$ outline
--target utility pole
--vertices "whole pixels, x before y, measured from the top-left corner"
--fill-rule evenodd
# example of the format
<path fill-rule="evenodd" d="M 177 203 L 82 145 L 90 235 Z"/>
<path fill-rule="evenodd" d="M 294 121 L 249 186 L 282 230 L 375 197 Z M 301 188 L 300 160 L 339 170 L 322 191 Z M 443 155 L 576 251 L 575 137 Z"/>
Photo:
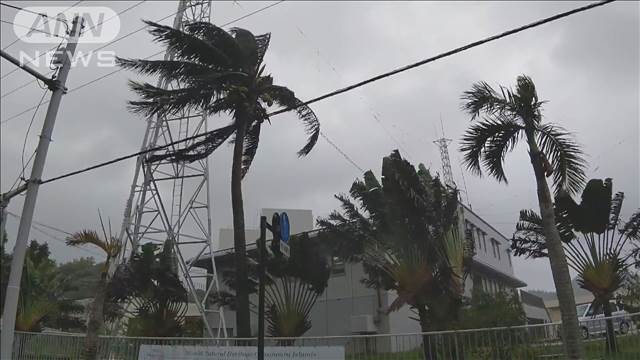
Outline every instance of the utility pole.
<path fill-rule="evenodd" d="M 257 360 L 264 360 L 264 347 L 265 335 L 264 331 L 265 313 L 265 276 L 266 268 L 265 270 L 266 254 L 266 240 L 267 220 L 266 216 L 260 216 L 260 236 L 257 246 L 259 253 L 259 284 L 258 303 L 259 301 L 258 310 L 258 343 Z"/>
<path fill-rule="evenodd" d="M 21 279 L 28 239 L 35 208 L 37 195 L 56 118 L 62 96 L 66 91 L 65 84 L 71 65 L 71 61 L 74 54 L 83 24 L 83 18 L 76 16 L 73 21 L 72 28 L 67 45 L 62 56 L 62 64 L 57 79 L 51 84 L 52 93 L 43 125 L 30 177 L 27 183 L 26 195 L 24 203 L 15 246 L 12 258 L 10 275 L 6 293 L 0 347 L 0 358 L 4 360 L 12 358 L 15 324 Z"/>

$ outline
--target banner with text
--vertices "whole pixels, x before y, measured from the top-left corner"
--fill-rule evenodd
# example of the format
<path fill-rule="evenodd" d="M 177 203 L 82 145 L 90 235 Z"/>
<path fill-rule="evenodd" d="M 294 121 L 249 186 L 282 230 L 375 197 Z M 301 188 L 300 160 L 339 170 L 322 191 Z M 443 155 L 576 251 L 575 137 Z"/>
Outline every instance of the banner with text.
<path fill-rule="evenodd" d="M 152 345 L 141 345 L 138 360 L 255 360 L 257 357 L 257 347 L 222 347 L 208 346 Z M 305 347 L 265 347 L 265 359 L 276 360 L 284 359 L 289 360 L 344 360 L 345 357 L 344 348 L 336 346 L 320 346 L 316 347 L 309 346 Z"/>

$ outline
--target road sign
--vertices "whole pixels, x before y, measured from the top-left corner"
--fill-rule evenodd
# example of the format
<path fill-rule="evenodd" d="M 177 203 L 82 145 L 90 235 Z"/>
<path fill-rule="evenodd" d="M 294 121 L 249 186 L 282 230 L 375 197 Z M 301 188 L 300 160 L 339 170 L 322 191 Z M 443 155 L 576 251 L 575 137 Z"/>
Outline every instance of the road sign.
<path fill-rule="evenodd" d="M 280 215 L 280 225 L 279 223 L 280 237 L 279 235 L 280 240 L 279 249 L 282 255 L 286 257 L 290 257 L 290 249 L 289 245 L 290 233 L 290 226 L 288 216 L 286 212 L 282 212 Z"/>

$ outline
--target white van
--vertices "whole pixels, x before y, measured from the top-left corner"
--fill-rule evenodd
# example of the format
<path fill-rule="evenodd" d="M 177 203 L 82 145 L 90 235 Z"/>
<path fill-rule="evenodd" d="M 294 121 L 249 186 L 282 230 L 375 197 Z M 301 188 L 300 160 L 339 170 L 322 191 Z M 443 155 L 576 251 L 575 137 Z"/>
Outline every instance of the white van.
<path fill-rule="evenodd" d="M 606 332 L 606 324 L 602 307 L 598 312 L 594 314 L 592 304 L 583 304 L 576 307 L 579 322 L 582 333 L 582 338 L 587 339 L 590 335 L 603 334 Z M 614 330 L 622 334 L 626 334 L 629 330 L 631 325 L 630 317 L 622 315 L 627 315 L 629 314 L 614 302 L 610 302 L 611 312 L 613 317 Z"/>

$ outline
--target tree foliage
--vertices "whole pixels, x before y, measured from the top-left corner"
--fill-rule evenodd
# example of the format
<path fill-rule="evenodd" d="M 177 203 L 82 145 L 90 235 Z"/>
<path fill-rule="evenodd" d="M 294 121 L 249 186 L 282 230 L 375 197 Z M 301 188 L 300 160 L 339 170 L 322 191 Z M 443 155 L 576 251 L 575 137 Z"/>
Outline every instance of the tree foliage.
<path fill-rule="evenodd" d="M 21 281 L 16 318 L 16 330 L 38 332 L 46 328 L 52 328 L 66 331 L 73 330 L 80 331 L 84 329 L 83 313 L 84 308 L 68 295 L 77 289 L 72 280 L 74 275 L 61 272 L 55 261 L 50 258 L 50 252 L 47 244 L 32 240 L 27 248 Z M 6 270 L 6 279 L 3 278 L 2 289 L 3 301 L 7 284 L 11 256 L 5 253 L 3 248 L 3 277 Z"/>
<path fill-rule="evenodd" d="M 187 307 L 188 295 L 172 264 L 171 253 L 171 248 L 167 245 L 161 248 L 149 242 L 141 246 L 140 251 L 134 254 L 128 262 L 118 267 L 109 286 L 108 294 L 111 301 L 120 305 L 127 314 L 131 315 L 127 322 L 127 336 L 175 337 L 182 334 Z"/>
<path fill-rule="evenodd" d="M 267 256 L 266 271 L 269 275 L 266 279 L 265 300 L 267 331 L 270 337 L 300 337 L 312 327 L 310 313 L 317 299 L 322 293 L 327 285 L 330 273 L 330 269 L 328 261 L 331 255 L 330 249 L 318 237 L 303 233 L 293 235 L 290 239 L 290 258 L 285 258 L 278 256 Z M 235 291 L 238 279 L 233 269 L 218 262 L 218 271 L 223 274 L 224 283 L 230 288 L 231 292 L 220 292 L 213 294 L 213 300 L 218 304 L 235 309 L 236 303 Z M 258 266 L 250 266 L 250 279 L 258 278 Z M 252 283 L 250 287 L 250 293 L 258 293 L 258 283 Z M 249 256 L 257 264 L 258 252 L 249 252 Z"/>
<path fill-rule="evenodd" d="M 417 171 L 412 165 L 401 157 L 397 150 L 383 159 L 381 181 L 370 171 L 366 172 L 363 179 L 354 182 L 348 194 L 335 195 L 341 204 L 341 211 L 333 211 L 327 218 L 317 221 L 323 230 L 323 234 L 338 256 L 348 261 L 361 261 L 368 277 L 362 280 L 369 287 L 396 291 L 397 297 L 389 307 L 388 311 L 394 311 L 406 305 L 418 312 L 423 331 L 440 329 L 455 318 L 461 302 L 463 286 L 465 254 L 464 237 L 459 233 L 457 192 L 442 185 L 437 177 L 433 177 L 425 167 L 420 165 Z"/>
<path fill-rule="evenodd" d="M 608 305 L 625 283 L 630 269 L 634 265 L 633 254 L 628 245 L 638 240 L 638 229 L 640 224 L 636 220 L 640 215 L 640 209 L 636 210 L 627 223 L 621 223 L 620 216 L 625 193 L 619 192 L 613 195 L 612 179 L 591 179 L 582 192 L 581 202 L 577 203 L 566 192 L 562 192 L 557 196 L 555 204 L 556 223 L 560 230 L 569 266 L 578 273 L 577 282 L 580 287 L 590 292 L 594 297 L 592 305 L 596 313 L 603 308 L 606 316 L 611 316 L 611 311 Z M 513 254 L 529 257 L 547 257 L 547 245 L 540 218 L 533 210 L 522 210 L 512 241 Z M 612 324 L 608 324 L 607 350 L 615 351 L 616 347 Z"/>
<path fill-rule="evenodd" d="M 570 133 L 558 126 L 550 123 L 543 123 L 542 107 L 546 101 L 540 100 L 533 82 L 528 76 L 518 76 L 515 89 L 500 86 L 497 90 L 484 81 L 473 85 L 471 89 L 463 93 L 463 110 L 470 114 L 475 123 L 471 125 L 463 137 L 460 149 L 464 154 L 464 161 L 468 169 L 481 176 L 483 166 L 488 173 L 499 181 L 507 183 L 507 178 L 504 169 L 505 156 L 514 149 L 521 139 L 528 140 L 526 134 L 530 134 L 540 150 L 540 154 L 531 154 L 532 157 L 540 157 L 548 177 L 552 175 L 556 191 L 564 190 L 571 193 L 579 191 L 585 180 L 585 162 L 582 158 L 582 149 L 571 137 Z"/>

